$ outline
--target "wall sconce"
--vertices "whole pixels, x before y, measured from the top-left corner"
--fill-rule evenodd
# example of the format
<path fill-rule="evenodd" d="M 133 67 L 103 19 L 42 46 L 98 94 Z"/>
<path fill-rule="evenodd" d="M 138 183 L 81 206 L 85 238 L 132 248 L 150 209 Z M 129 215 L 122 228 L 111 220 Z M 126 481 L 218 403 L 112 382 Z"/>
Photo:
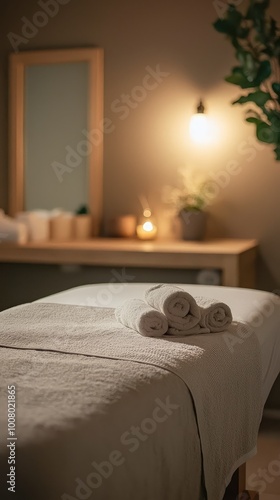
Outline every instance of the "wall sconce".
<path fill-rule="evenodd" d="M 202 100 L 201 99 L 197 107 L 197 112 L 192 117 L 190 123 L 190 136 L 193 142 L 199 145 L 203 145 L 208 144 L 211 140 L 211 136 L 209 123 Z"/>
<path fill-rule="evenodd" d="M 150 209 L 146 209 L 143 211 L 143 215 L 141 219 L 140 219 L 136 229 L 137 237 L 142 240 L 151 240 L 155 238 L 157 234 L 157 227 L 151 213 Z"/>

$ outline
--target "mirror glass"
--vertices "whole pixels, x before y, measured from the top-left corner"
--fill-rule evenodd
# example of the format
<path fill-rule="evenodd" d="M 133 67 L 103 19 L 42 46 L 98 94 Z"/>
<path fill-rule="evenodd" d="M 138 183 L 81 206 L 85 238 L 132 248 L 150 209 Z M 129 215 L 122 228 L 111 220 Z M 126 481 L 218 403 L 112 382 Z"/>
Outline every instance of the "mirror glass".
<path fill-rule="evenodd" d="M 103 135 L 104 128 L 103 113 L 103 50 L 99 48 L 75 48 L 73 49 L 29 51 L 10 54 L 9 69 L 9 196 L 9 214 L 14 217 L 18 212 L 40 209 L 51 210 L 57 208 L 73 212 L 86 205 L 91 216 L 93 228 L 92 236 L 100 235 L 102 212 Z"/>
<path fill-rule="evenodd" d="M 37 65 L 27 67 L 25 73 L 25 106 L 24 125 L 25 161 L 24 192 L 25 210 L 62 208 L 73 212 L 81 205 L 88 205 L 88 157 L 81 157 L 76 159 L 78 166 L 72 169 L 66 154 L 73 150 L 75 155 L 77 144 L 83 139 L 82 130 L 89 130 L 88 121 L 88 85 L 89 79 L 87 62 L 76 63 Z M 66 165 L 67 171 L 62 167 Z"/>

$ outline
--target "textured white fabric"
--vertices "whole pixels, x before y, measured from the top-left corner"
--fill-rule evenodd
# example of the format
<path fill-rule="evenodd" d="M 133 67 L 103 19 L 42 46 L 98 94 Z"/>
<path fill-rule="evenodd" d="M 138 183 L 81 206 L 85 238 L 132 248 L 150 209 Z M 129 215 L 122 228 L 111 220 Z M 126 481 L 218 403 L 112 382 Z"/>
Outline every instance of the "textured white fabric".
<path fill-rule="evenodd" d="M 256 314 L 260 313 L 260 322 L 254 327 L 261 349 L 262 373 L 262 392 L 263 404 L 266 401 L 273 385 L 280 371 L 280 298 L 274 294 L 264 291 L 230 287 L 195 285 L 189 285 L 180 284 L 178 286 L 194 296 L 201 296 L 210 298 L 227 303 L 230 307 L 234 318 L 232 319 L 250 323 Z M 152 283 L 119 283 L 116 289 L 113 291 L 111 285 L 105 283 L 78 287 L 55 294 L 39 300 L 39 302 L 47 302 L 78 305 L 89 305 L 101 307 L 116 307 L 122 304 L 128 298 L 134 297 L 143 299 L 147 289 L 151 287 Z M 270 312 L 265 311 L 270 308 Z"/>
<path fill-rule="evenodd" d="M 134 361 L 141 364 L 151 365 L 177 375 L 191 392 L 194 403 L 202 449 L 204 474 L 208 500 L 216 500 L 222 498 L 227 482 L 234 467 L 253 453 L 256 444 L 262 409 L 260 388 L 261 384 L 261 373 L 259 344 L 254 334 L 234 344 L 234 348 L 230 349 L 223 334 L 212 334 L 181 338 L 145 338 L 132 331 L 125 328 L 116 321 L 113 309 L 71 306 L 54 304 L 31 304 L 1 313 L 0 345 L 5 348 L 49 351 L 106 358 L 110 367 L 112 358 L 125 361 L 122 369 L 126 370 L 126 362 Z M 240 339 L 237 333 L 236 326 L 232 325 L 231 336 Z M 34 419 L 38 410 L 34 407 Z M 112 499 L 115 493 L 113 487 L 111 494 Z M 113 432 L 113 421 L 109 429 Z M 138 463 L 140 472 L 143 464 Z M 130 397 L 128 392 L 124 402 Z M 109 430 L 105 428 L 104 435 Z M 198 498 L 192 494 L 191 498 Z M 123 390 L 120 385 L 119 392 Z"/>
<path fill-rule="evenodd" d="M 142 299 L 128 299 L 120 306 L 115 311 L 116 319 L 125 326 L 139 332 L 141 335 L 149 337 L 161 337 L 168 331 L 168 323 L 166 317 L 160 312 L 147 305 Z"/>
<path fill-rule="evenodd" d="M 119 451 L 123 463 L 119 466 L 114 466 L 111 477 L 102 480 L 100 487 L 93 490 L 91 496 L 84 494 L 91 500 L 180 500 L 200 498 L 201 472 L 201 450 L 191 395 L 182 380 L 166 371 L 156 367 L 135 362 L 125 362 L 118 360 L 108 360 L 103 358 L 37 351 L 8 349 L 0 349 L 1 379 L 0 392 L 0 468 L 2 472 L 7 470 L 7 386 L 16 383 L 16 434 L 18 438 L 16 445 L 16 493 L 14 498 L 18 500 L 59 500 L 82 499 L 76 494 L 77 478 L 86 484 L 89 474 L 97 472 L 92 463 L 100 464 L 108 460 L 113 451 Z M 151 435 L 144 434 L 143 441 L 134 436 L 132 427 L 142 427 L 150 432 L 149 422 L 158 406 L 157 399 L 164 403 L 168 400 L 179 407 L 168 416 L 162 409 L 155 413 L 161 420 Z M 0 485 L 0 500 L 11 500 L 12 496 L 3 480 Z"/>

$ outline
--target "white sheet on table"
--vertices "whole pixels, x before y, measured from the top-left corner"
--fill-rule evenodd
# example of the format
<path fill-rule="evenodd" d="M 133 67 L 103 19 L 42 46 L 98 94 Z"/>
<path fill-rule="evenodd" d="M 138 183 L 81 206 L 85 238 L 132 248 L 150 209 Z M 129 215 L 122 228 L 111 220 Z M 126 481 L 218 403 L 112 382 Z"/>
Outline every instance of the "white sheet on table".
<path fill-rule="evenodd" d="M 276 296 L 267 292 L 256 290 L 215 286 L 193 285 L 184 285 L 180 284 L 179 286 L 185 289 L 192 295 L 209 297 L 224 301 L 231 307 L 234 319 L 242 320 L 251 323 L 252 319 L 252 314 L 258 311 L 262 311 L 264 303 L 270 304 L 271 311 L 267 310 L 267 316 L 262 312 L 260 316 L 260 326 L 254 327 L 261 346 L 262 358 L 262 377 L 263 385 L 262 390 L 263 402 L 265 402 L 274 383 L 280 371 L 280 298 L 276 301 Z M 48 302 L 64 304 L 83 305 L 89 305 L 101 307 L 116 307 L 122 304 L 125 299 L 134 297 L 137 298 L 144 298 L 145 290 L 151 286 L 151 283 L 130 283 L 128 284 L 118 283 L 100 284 L 81 286 L 40 299 L 38 302 Z"/>

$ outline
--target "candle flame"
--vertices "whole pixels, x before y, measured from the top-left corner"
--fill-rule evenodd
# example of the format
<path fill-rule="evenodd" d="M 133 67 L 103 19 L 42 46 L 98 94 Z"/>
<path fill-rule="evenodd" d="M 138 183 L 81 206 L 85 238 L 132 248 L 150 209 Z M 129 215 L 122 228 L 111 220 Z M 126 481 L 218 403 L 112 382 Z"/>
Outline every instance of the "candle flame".
<path fill-rule="evenodd" d="M 151 232 L 154 228 L 154 227 L 151 221 L 146 221 L 143 225 L 143 229 L 148 232 Z"/>

